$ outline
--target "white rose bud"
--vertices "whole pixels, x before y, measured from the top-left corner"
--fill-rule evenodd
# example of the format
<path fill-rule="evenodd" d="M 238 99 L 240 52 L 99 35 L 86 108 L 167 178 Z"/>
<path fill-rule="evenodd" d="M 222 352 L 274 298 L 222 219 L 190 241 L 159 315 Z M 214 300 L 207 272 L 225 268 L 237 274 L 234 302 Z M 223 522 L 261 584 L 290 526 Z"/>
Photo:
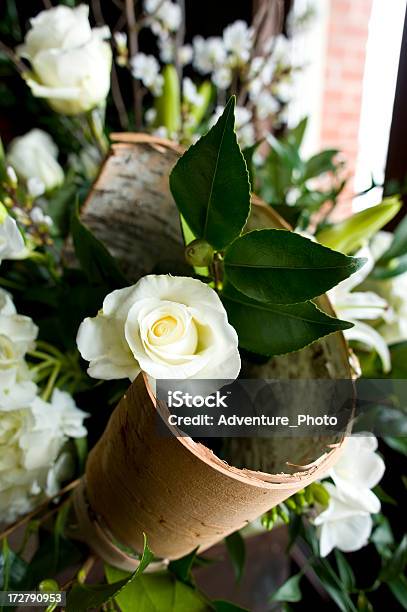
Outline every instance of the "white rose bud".
<path fill-rule="evenodd" d="M 240 358 L 238 350 L 238 338 L 235 330 L 228 322 L 226 312 L 216 292 L 201 281 L 186 277 L 173 277 L 169 275 L 151 275 L 143 278 L 134 286 L 115 291 L 106 296 L 102 309 L 96 317 L 84 319 L 79 329 L 77 339 L 78 348 L 83 358 L 90 362 L 88 372 L 90 376 L 102 379 L 136 378 L 141 369 L 154 379 L 236 379 L 240 370 Z"/>
<path fill-rule="evenodd" d="M 17 259 L 24 256 L 25 251 L 25 245 L 24 240 L 15 220 L 10 216 L 4 206 L 0 202 L 0 263 L 5 259 Z"/>
<path fill-rule="evenodd" d="M 51 107 L 57 112 L 68 115 L 83 113 L 103 103 L 107 96 L 110 86 L 110 73 L 112 61 L 112 54 L 110 46 L 104 39 L 109 37 L 110 33 L 107 27 L 91 29 L 88 18 L 89 6 L 81 5 L 72 9 L 65 6 L 59 6 L 42 12 L 30 21 L 31 27 L 25 38 L 25 43 L 18 48 L 19 55 L 29 60 L 33 70 L 33 75 L 26 78 L 34 96 L 46 98 Z"/>
<path fill-rule="evenodd" d="M 60 185 L 64 179 L 64 175 L 63 170 L 57 160 L 58 152 L 57 146 L 49 135 L 41 129 L 33 129 L 24 135 L 16 138 L 10 144 L 7 157 L 9 162 L 15 170 L 19 176 L 32 186 L 32 179 L 40 181 L 46 191 L 48 191 Z"/>

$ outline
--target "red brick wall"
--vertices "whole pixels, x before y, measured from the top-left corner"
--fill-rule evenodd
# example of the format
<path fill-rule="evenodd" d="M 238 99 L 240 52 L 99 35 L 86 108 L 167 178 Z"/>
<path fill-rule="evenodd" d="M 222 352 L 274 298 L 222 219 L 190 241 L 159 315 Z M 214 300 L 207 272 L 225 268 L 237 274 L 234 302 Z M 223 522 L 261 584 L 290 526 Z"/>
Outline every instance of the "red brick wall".
<path fill-rule="evenodd" d="M 338 148 L 344 153 L 347 163 L 347 172 L 350 176 L 354 176 L 358 147 L 358 137 L 366 46 L 368 34 L 368 27 L 372 4 L 372 0 L 330 0 L 330 11 L 328 28 L 326 66 L 325 73 L 322 112 L 321 137 L 321 148 L 329 147 Z M 350 199 L 353 194 L 353 185 L 351 179 L 342 197 L 344 206 L 351 203 Z"/>

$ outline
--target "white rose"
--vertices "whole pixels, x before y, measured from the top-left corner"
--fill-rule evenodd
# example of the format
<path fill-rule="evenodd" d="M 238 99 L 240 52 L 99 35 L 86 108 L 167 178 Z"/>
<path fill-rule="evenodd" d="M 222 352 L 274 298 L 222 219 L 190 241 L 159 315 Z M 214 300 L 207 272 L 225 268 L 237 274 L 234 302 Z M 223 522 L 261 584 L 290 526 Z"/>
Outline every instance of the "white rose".
<path fill-rule="evenodd" d="M 50 105 L 54 110 L 63 114 L 72 115 L 85 112 L 104 102 L 110 87 L 110 74 L 112 59 L 112 52 L 110 46 L 104 39 L 109 37 L 109 31 L 107 27 L 91 29 L 88 20 L 89 6 L 81 5 L 73 9 L 60 6 L 42 12 L 30 22 L 31 30 L 27 33 L 24 44 L 18 48 L 19 55 L 30 60 L 34 76 L 27 76 L 27 82 L 34 96 L 47 98 Z"/>
<path fill-rule="evenodd" d="M 143 278 L 134 286 L 112 292 L 105 298 L 102 309 L 96 317 L 84 319 L 79 329 L 77 339 L 78 348 L 83 358 L 90 362 L 88 372 L 90 376 L 103 379 L 135 378 L 141 369 L 155 379 L 236 379 L 240 370 L 240 360 L 237 334 L 227 320 L 226 312 L 216 292 L 198 280 L 185 277 L 173 277 L 169 275 L 151 275 Z"/>
<path fill-rule="evenodd" d="M 58 154 L 58 150 L 56 145 L 50 136 L 42 130 L 38 129 L 33 129 L 24 135 L 16 138 L 10 144 L 7 157 L 9 162 L 15 170 L 19 176 L 28 182 L 33 179 L 40 180 L 46 191 L 53 189 L 62 183 L 64 179 L 64 175 L 63 170 L 57 160 Z"/>
<path fill-rule="evenodd" d="M 7 293 L 1 290 L 0 297 L 0 386 L 5 389 L 10 389 L 17 382 L 28 378 L 27 367 L 24 360 L 24 356 L 28 350 L 32 349 L 38 332 L 38 328 L 33 322 L 31 318 L 16 313 L 10 297 Z"/>
<path fill-rule="evenodd" d="M 4 206 L 0 203 L 0 263 L 5 259 L 16 259 L 22 257 L 25 251 L 25 245 L 24 240 L 15 220 L 10 216 Z"/>
<path fill-rule="evenodd" d="M 78 437 L 87 433 L 82 424 L 86 414 L 78 409 L 69 395 L 55 389 L 52 399 L 52 404 L 45 402 L 38 397 L 30 398 L 28 402 L 7 410 L 0 404 L 0 523 L 13 521 L 20 515 L 29 511 L 47 495 L 54 495 L 59 489 L 61 480 L 71 476 L 73 463 L 68 453 L 63 450 L 68 437 Z"/>

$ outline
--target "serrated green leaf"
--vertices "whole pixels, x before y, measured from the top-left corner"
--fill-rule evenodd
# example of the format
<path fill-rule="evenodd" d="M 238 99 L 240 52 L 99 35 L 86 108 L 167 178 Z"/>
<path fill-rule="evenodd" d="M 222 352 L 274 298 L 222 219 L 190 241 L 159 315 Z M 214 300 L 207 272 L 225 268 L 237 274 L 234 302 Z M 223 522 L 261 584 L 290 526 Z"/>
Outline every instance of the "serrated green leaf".
<path fill-rule="evenodd" d="M 225 538 L 226 547 L 230 556 L 234 570 L 237 583 L 241 580 L 243 573 L 245 564 L 246 556 L 245 542 L 241 534 L 237 531 L 230 535 Z"/>
<path fill-rule="evenodd" d="M 292 304 L 305 301 L 320 295 L 354 273 L 364 264 L 366 260 L 352 258 L 322 246 L 296 233 L 282 229 L 262 229 L 249 232 L 238 238 L 227 248 L 224 259 L 225 273 L 228 280 L 241 292 L 255 300 L 275 304 Z"/>
<path fill-rule="evenodd" d="M 286 353 L 298 350 L 310 344 L 319 338 L 334 332 L 351 328 L 352 324 L 326 315 L 311 302 L 289 305 L 276 305 L 257 302 L 240 293 L 230 285 L 226 285 L 223 292 L 222 299 L 228 314 L 228 320 L 238 333 L 239 343 L 241 347 L 254 353 L 269 356 Z"/>
<path fill-rule="evenodd" d="M 270 599 L 270 602 L 292 602 L 292 603 L 301 601 L 302 597 L 300 586 L 300 582 L 302 577 L 302 573 L 299 573 L 289 578 L 279 589 L 273 593 Z"/>
<path fill-rule="evenodd" d="M 205 239 L 216 249 L 221 250 L 239 235 L 246 222 L 250 209 L 250 189 L 247 170 L 243 157 L 238 145 L 234 128 L 234 108 L 235 100 L 231 97 L 222 115 L 213 128 L 195 144 L 191 146 L 179 160 L 170 175 L 170 187 L 179 211 L 196 237 Z"/>
<path fill-rule="evenodd" d="M 71 224 L 71 232 L 75 249 L 75 253 L 90 284 L 94 285 L 101 284 L 105 284 L 112 289 L 123 288 L 129 284 L 119 269 L 115 261 L 106 248 L 90 231 L 81 221 L 77 209 L 72 213 Z"/>
<path fill-rule="evenodd" d="M 127 587 L 118 594 L 115 598 L 122 612 L 165 612 L 210 612 L 211 606 L 199 592 L 179 581 L 170 572 L 140 575 L 130 582 Z M 126 572 L 108 566 L 106 574 L 109 582 L 123 580 Z"/>
<path fill-rule="evenodd" d="M 368 240 L 394 217 L 400 209 L 401 203 L 398 197 L 391 197 L 383 200 L 381 204 L 372 207 L 355 214 L 340 222 L 320 230 L 317 234 L 317 238 L 320 243 L 330 248 L 347 254 L 355 252 L 364 242 Z"/>
<path fill-rule="evenodd" d="M 131 574 L 127 574 L 116 582 L 108 584 L 86 584 L 76 583 L 68 594 L 66 608 L 67 612 L 85 612 L 90 609 L 99 608 L 105 603 L 116 597 L 128 587 L 146 568 L 153 559 L 154 556 L 147 544 L 146 538 L 144 535 L 144 544 L 143 553 L 138 568 Z"/>

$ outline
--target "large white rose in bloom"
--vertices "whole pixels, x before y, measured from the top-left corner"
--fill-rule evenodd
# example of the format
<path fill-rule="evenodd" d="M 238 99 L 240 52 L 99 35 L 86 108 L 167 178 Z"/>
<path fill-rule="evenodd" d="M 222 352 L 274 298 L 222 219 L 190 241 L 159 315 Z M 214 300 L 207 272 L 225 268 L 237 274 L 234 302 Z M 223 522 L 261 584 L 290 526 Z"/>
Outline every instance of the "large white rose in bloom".
<path fill-rule="evenodd" d="M 45 402 L 38 397 L 34 397 L 28 404 L 22 404 L 12 409 L 3 407 L 0 398 L 0 523 L 12 522 L 20 515 L 29 511 L 46 496 L 56 495 L 60 487 L 60 482 L 71 476 L 73 463 L 69 452 L 64 447 L 70 437 L 81 437 L 87 435 L 83 422 L 86 414 L 78 409 L 70 395 L 55 389 L 50 403 Z"/>
<path fill-rule="evenodd" d="M 345 552 L 355 551 L 367 544 L 372 528 L 372 520 L 370 514 L 380 512 L 380 501 L 371 489 L 376 486 L 383 476 L 385 469 L 384 461 L 376 452 L 378 445 L 377 440 L 374 436 L 364 435 L 350 436 L 346 441 L 344 450 L 339 460 L 328 474 L 335 484 L 324 482 L 324 486 L 330 494 L 330 501 L 327 509 L 317 516 L 314 522 L 318 529 L 321 556 L 326 556 L 332 549 L 336 547 Z"/>
<path fill-rule="evenodd" d="M 25 251 L 25 245 L 24 240 L 15 220 L 10 216 L 4 206 L 0 203 L 0 263 L 6 259 L 17 259 L 24 256 Z"/>
<path fill-rule="evenodd" d="M 240 358 L 238 350 L 238 338 L 235 330 L 228 322 L 226 312 L 216 292 L 200 281 L 191 278 L 166 275 L 152 275 L 142 278 L 135 286 L 115 291 L 106 296 L 102 309 L 95 318 L 86 318 L 80 326 L 77 338 L 78 348 L 83 358 L 90 362 L 88 372 L 90 376 L 103 379 L 135 378 L 141 369 L 155 379 L 236 379 L 240 370 Z"/>
<path fill-rule="evenodd" d="M 28 182 L 33 179 L 39 180 L 43 185 L 43 190 L 48 191 L 60 185 L 64 179 L 64 175 L 63 170 L 57 160 L 58 154 L 58 150 L 56 145 L 50 136 L 42 130 L 38 129 L 33 129 L 24 135 L 16 138 L 10 143 L 7 157 L 8 161 L 15 170 L 19 176 Z"/>
<path fill-rule="evenodd" d="M 63 114 L 72 115 L 85 112 L 105 101 L 110 87 L 110 75 L 112 56 L 110 45 L 105 41 L 110 35 L 107 27 L 91 29 L 88 18 L 90 8 L 84 4 L 72 9 L 65 6 L 59 6 L 42 12 L 30 21 L 31 28 L 25 38 L 25 43 L 18 48 L 19 55 L 29 60 L 33 70 L 33 75 L 29 75 L 26 80 L 34 96 L 46 98 L 53 109 Z"/>

